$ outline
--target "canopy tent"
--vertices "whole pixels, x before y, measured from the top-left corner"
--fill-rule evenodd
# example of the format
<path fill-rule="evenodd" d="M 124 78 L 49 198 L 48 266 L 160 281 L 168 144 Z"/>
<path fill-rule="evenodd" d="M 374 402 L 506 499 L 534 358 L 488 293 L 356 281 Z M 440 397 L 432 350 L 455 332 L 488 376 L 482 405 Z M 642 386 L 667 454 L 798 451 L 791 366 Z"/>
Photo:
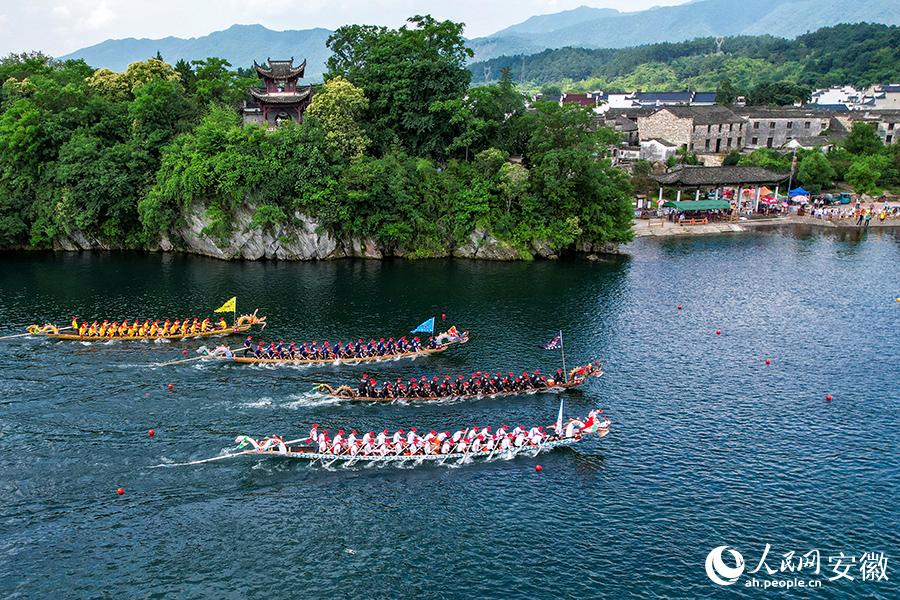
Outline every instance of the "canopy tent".
<path fill-rule="evenodd" d="M 702 200 L 698 201 L 682 201 L 678 202 L 668 201 L 663 204 L 663 207 L 674 208 L 678 211 L 695 211 L 702 210 L 731 209 L 731 205 L 728 201 L 722 200 Z"/>
<path fill-rule="evenodd" d="M 774 192 L 768 188 L 769 187 L 764 186 L 760 188 L 759 192 L 761 196 L 771 196 Z"/>
<path fill-rule="evenodd" d="M 803 187 L 799 187 L 792 190 L 790 190 L 788 194 L 789 197 L 802 196 L 808 196 L 810 195 L 808 191 L 807 191 L 801 188 Z"/>

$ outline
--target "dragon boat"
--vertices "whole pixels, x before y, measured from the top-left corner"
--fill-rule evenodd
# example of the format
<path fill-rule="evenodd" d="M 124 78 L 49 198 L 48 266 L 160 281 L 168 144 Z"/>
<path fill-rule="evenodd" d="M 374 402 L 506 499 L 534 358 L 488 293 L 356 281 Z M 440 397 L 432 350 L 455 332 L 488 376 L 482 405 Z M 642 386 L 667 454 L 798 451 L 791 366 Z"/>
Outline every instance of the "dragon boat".
<path fill-rule="evenodd" d="M 393 386 L 387 393 L 383 386 L 377 395 L 365 395 L 348 385 L 344 385 L 334 388 L 325 383 L 316 384 L 314 389 L 336 399 L 372 403 L 407 402 L 422 402 L 446 400 L 491 398 L 547 392 L 559 392 L 582 385 L 590 377 L 599 377 L 603 375 L 601 362 L 596 361 L 587 365 L 574 368 L 570 371 L 565 381 L 558 381 L 552 378 L 542 379 L 540 384 L 527 383 L 513 384 L 507 386 L 484 388 L 477 388 L 466 383 L 462 393 L 457 392 L 455 385 L 453 390 L 441 391 L 436 395 L 427 391 L 411 395 L 407 386 L 401 384 L 399 393 Z"/>
<path fill-rule="evenodd" d="M 185 331 L 180 330 L 173 332 L 160 327 L 154 335 L 145 334 L 141 335 L 139 331 L 132 334 L 126 331 L 124 335 L 120 335 L 117 331 L 112 335 L 107 332 L 99 336 L 99 327 L 93 334 L 89 330 L 82 334 L 73 327 L 58 327 L 52 324 L 41 325 L 32 325 L 27 328 L 29 334 L 42 336 L 64 340 L 91 341 L 110 341 L 114 340 L 125 341 L 156 340 L 160 339 L 175 340 L 236 334 L 248 331 L 255 325 L 260 325 L 264 328 L 266 324 L 266 316 L 257 317 L 255 310 L 253 314 L 242 315 L 236 319 L 232 325 L 211 325 L 209 329 L 193 331 L 189 328 Z M 70 334 L 69 330 L 74 330 Z"/>
<path fill-rule="evenodd" d="M 399 465 L 446 464 L 456 465 L 471 461 L 509 460 L 518 456 L 534 456 L 558 447 L 573 445 L 595 433 L 600 439 L 609 433 L 610 419 L 598 416 L 598 411 L 592 411 L 585 420 L 571 418 L 566 425 L 562 425 L 562 412 L 556 424 L 547 429 L 553 432 L 529 437 L 523 430 L 525 440 L 509 438 L 509 443 L 492 443 L 474 450 L 475 444 L 469 441 L 464 442 L 465 451 L 456 451 L 459 442 L 453 442 L 454 449 L 443 453 L 441 442 L 425 443 L 417 442 L 412 446 L 404 441 L 383 445 L 377 449 L 367 450 L 358 443 L 323 452 L 307 438 L 285 441 L 281 437 L 271 436 L 260 441 L 245 435 L 236 436 L 237 451 L 206 459 L 175 465 L 171 464 L 159 466 L 180 466 L 200 464 L 241 456 L 271 456 L 303 460 L 312 465 L 349 467 L 353 465 L 368 466 L 388 464 Z M 491 437 L 495 441 L 503 437 L 496 435 Z"/>
<path fill-rule="evenodd" d="M 284 365 L 353 365 L 378 362 L 384 362 L 405 359 L 412 359 L 427 356 L 445 351 L 453 344 L 466 343 L 469 339 L 468 330 L 460 334 L 454 326 L 447 331 L 434 336 L 437 347 L 431 348 L 420 347 L 414 351 L 374 353 L 361 356 L 339 356 L 332 352 L 326 352 L 325 358 L 306 358 L 272 357 L 239 356 L 231 349 L 221 346 L 211 350 L 206 349 L 207 356 L 238 363 L 253 364 Z M 199 348 L 198 352 L 204 353 L 204 348 Z"/>

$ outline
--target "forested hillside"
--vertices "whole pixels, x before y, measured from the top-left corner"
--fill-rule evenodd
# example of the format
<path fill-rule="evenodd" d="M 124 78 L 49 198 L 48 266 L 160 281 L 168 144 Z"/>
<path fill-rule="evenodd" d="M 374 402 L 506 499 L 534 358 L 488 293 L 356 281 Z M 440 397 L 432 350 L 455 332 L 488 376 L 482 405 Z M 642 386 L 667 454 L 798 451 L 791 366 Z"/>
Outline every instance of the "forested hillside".
<path fill-rule="evenodd" d="M 900 27 L 862 23 L 827 27 L 791 40 L 767 36 L 741 36 L 725 38 L 719 55 L 715 38 L 701 38 L 686 42 L 653 44 L 634 48 L 592 50 L 580 48 L 549 50 L 529 56 L 508 56 L 470 65 L 474 83 L 482 83 L 496 79 L 505 67 L 514 71 L 514 80 L 531 89 L 557 85 L 571 92 L 596 90 L 613 91 L 679 91 L 684 90 L 715 91 L 719 83 L 728 77 L 737 89 L 747 91 L 760 83 L 786 81 L 815 88 L 839 84 L 850 84 L 858 87 L 900 81 Z"/>
<path fill-rule="evenodd" d="M 900 25 L 900 3 L 893 0 L 755 0 L 696 0 L 672 6 L 657 6 L 641 11 L 624 13 L 587 7 L 529 19 L 522 23 L 489 36 L 469 40 L 478 61 L 518 54 L 532 54 L 548 49 L 557 49 L 565 47 L 598 48 L 620 48 L 646 44 L 686 41 L 700 37 L 720 36 L 767 35 L 790 39 L 809 32 L 843 23 L 880 23 L 888 25 Z"/>
<path fill-rule="evenodd" d="M 524 99 L 507 76 L 495 85 L 471 88 L 461 24 L 418 16 L 401 30 L 355 25 L 342 27 L 329 38 L 328 82 L 318 90 L 302 124 L 287 122 L 271 133 L 257 126 L 244 127 L 233 102 L 245 98 L 251 81 L 220 57 L 171 65 L 154 58 L 134 63 L 123 73 L 93 69 L 81 60 L 55 61 L 41 54 L 10 55 L 0 63 L 0 247 L 49 247 L 65 236 L 87 236 L 110 248 L 160 248 L 162 239 L 184 229 L 198 211 L 207 225 L 201 234 L 215 241 L 259 231 L 270 233 L 313 217 L 324 231 L 338 239 L 372 240 L 384 254 L 414 257 L 447 256 L 468 242 L 473 232 L 502 246 L 506 257 L 532 258 L 537 247 L 557 253 L 630 239 L 629 183 L 623 174 L 609 166 L 606 149 L 617 140 L 607 129 L 591 130 L 588 110 L 544 102 L 526 113 Z M 245 230 L 239 230 L 237 213 L 254 215 Z"/>

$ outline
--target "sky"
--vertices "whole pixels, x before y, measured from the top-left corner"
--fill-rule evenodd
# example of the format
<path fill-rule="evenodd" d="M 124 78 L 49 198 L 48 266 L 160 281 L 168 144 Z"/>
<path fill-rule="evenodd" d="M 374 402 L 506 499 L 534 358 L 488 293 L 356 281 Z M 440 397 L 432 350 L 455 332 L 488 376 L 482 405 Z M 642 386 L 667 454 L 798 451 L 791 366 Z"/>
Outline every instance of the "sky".
<path fill-rule="evenodd" d="M 377 25 L 395 28 L 402 26 L 408 17 L 420 14 L 430 14 L 437 19 L 466 23 L 464 35 L 469 38 L 481 37 L 522 22 L 531 16 L 555 13 L 585 5 L 597 8 L 613 8 L 623 12 L 634 12 L 652 7 L 682 4 L 687 0 L 152 0 L 0 0 L 0 56 L 38 50 L 55 58 L 110 39 L 134 38 L 201 37 L 237 24 L 259 24 L 276 31 L 321 28 L 332 29 L 351 23 Z"/>

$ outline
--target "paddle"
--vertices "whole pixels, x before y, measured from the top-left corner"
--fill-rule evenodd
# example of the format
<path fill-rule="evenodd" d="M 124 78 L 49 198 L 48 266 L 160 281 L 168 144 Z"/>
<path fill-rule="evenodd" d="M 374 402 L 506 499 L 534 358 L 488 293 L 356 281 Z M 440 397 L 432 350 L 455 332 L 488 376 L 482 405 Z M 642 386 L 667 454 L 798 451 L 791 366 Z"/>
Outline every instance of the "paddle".
<path fill-rule="evenodd" d="M 212 355 L 201 355 L 201 356 L 188 359 L 184 359 L 165 363 L 160 363 L 149 365 L 155 367 L 167 366 L 195 361 L 210 357 Z M 243 348 L 243 346 L 239 347 L 228 349 L 233 353 Z"/>

